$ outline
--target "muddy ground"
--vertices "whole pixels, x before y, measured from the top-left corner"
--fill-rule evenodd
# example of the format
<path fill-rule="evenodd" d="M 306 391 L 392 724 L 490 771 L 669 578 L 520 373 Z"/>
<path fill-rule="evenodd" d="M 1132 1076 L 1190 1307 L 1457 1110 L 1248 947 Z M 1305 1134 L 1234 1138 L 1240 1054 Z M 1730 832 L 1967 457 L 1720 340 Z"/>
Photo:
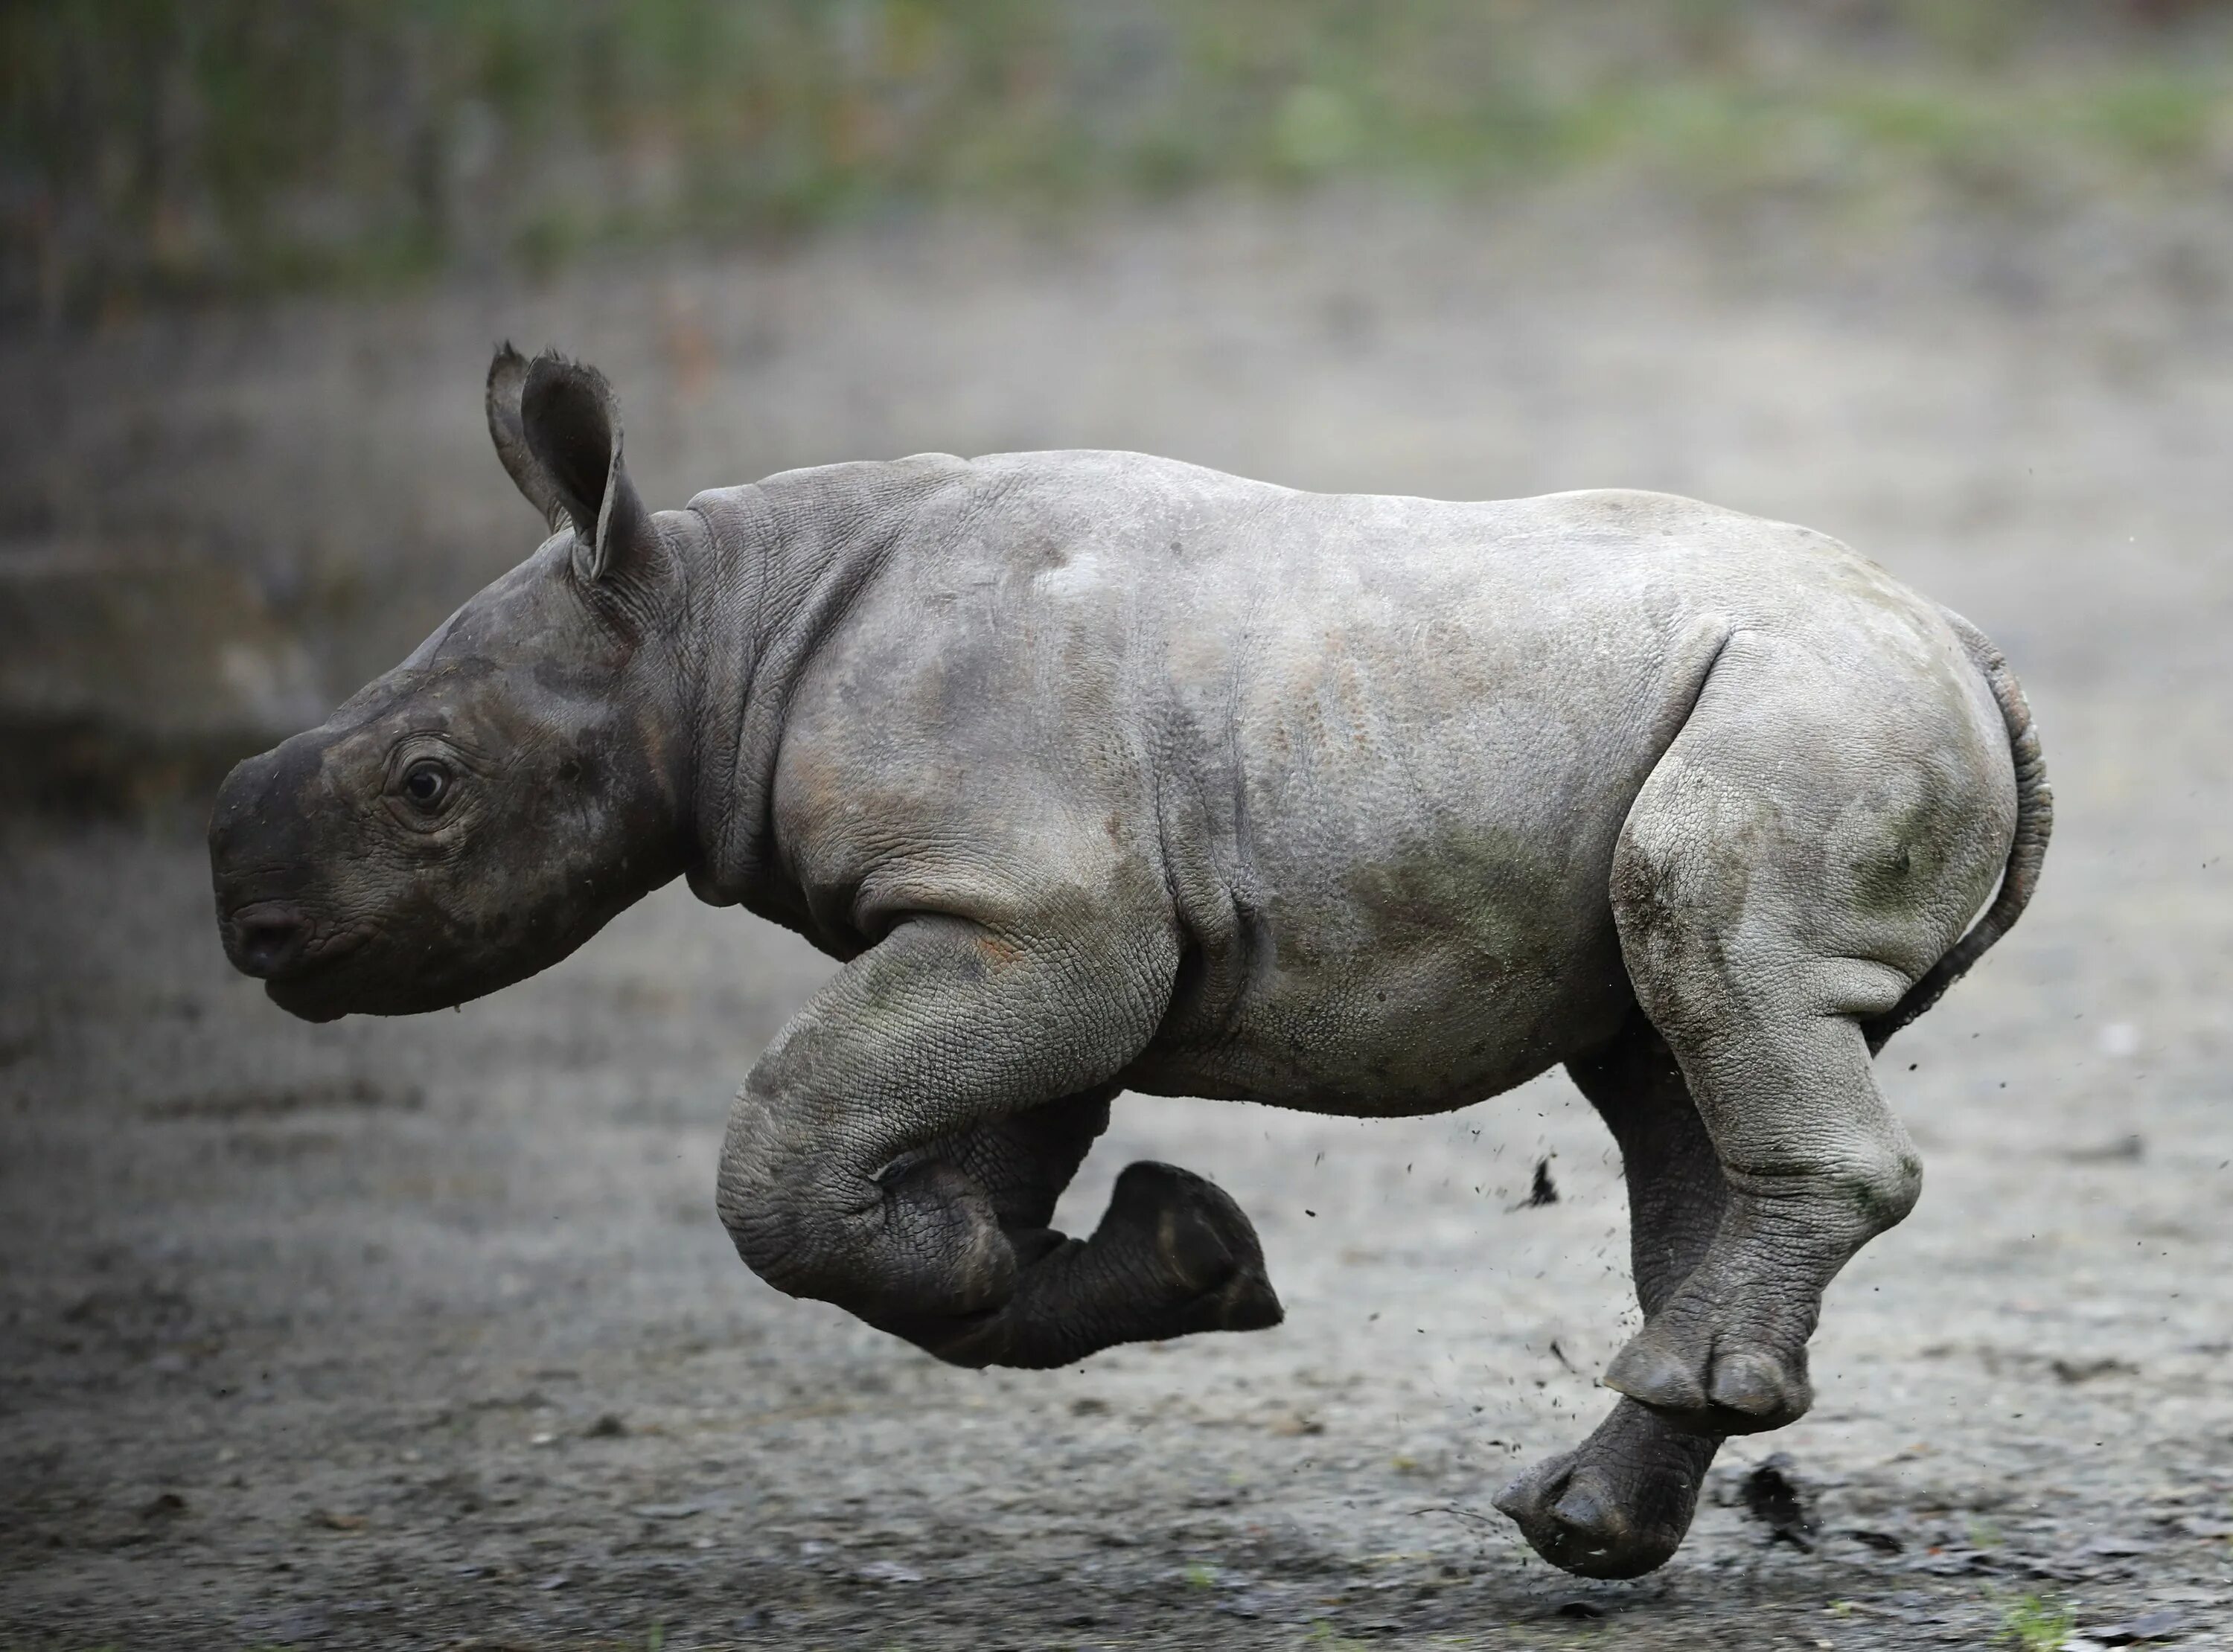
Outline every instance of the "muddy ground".
<path fill-rule="evenodd" d="M 191 566 L 244 596 L 231 673 L 272 704 L 270 654 L 329 699 L 389 659 L 536 536 L 479 435 L 478 381 L 492 339 L 556 340 L 608 367 L 628 406 L 630 459 L 654 503 L 799 462 L 930 449 L 1137 446 L 1299 485 L 1482 496 L 1610 482 L 1687 491 L 1839 534 L 1975 619 L 2007 647 L 2034 696 L 2061 811 L 2043 893 L 2017 933 L 1884 1057 L 1884 1083 L 1927 1157 L 1924 1204 L 1838 1282 L 1815 1349 L 1819 1409 L 1789 1431 L 1728 1447 L 1682 1555 L 1639 1584 L 1579 1584 L 1538 1562 L 1488 1506 L 1504 1476 L 1579 1438 L 1606 1402 L 1593 1377 L 1631 1324 L 1621 1188 L 1606 1137 L 1559 1074 L 1451 1117 L 1360 1125 L 1228 1104 L 1127 1098 L 1064 1210 L 1090 1226 L 1122 1164 L 1156 1155 L 1214 1176 L 1253 1213 L 1290 1315 L 1276 1332 L 1116 1351 L 1063 1373 L 963 1373 L 761 1285 L 737 1263 L 710 1206 L 713 1156 L 732 1087 L 829 965 L 773 929 L 667 890 L 547 976 L 452 1015 L 313 1028 L 287 1020 L 218 954 L 188 803 L 105 822 L 18 812 L 0 856 L 0 1646 L 1980 1647 L 2027 1623 L 2198 1647 L 2233 1645 L 2233 759 L 2223 725 L 2233 683 L 2233 302 L 2214 224 L 2106 208 L 2035 224 L 1657 216 L 1620 200 L 1488 210 L 1337 201 L 1193 208 L 1041 233 L 943 219 L 842 233 L 804 247 L 588 269 L 541 289 L 461 284 L 367 304 L 319 301 L 0 341 L 0 489 L 15 572 Z M 1744 1510 L 1745 1476 L 1774 1451 L 1814 1503 L 1811 1552 Z M 93 640 L 47 665 L 115 682 Z M 154 711 L 116 747 L 160 745 Z M 1546 1159 L 1558 1202 L 1525 1202 Z"/>

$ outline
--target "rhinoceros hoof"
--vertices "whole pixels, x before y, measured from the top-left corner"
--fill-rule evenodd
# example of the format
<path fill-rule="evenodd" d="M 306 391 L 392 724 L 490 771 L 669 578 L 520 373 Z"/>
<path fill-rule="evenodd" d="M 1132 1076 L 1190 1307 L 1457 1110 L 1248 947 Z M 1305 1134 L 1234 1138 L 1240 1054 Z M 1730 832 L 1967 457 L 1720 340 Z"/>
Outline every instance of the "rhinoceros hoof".
<path fill-rule="evenodd" d="M 1604 1457 L 1596 1437 L 1579 1448 L 1542 1463 L 1510 1482 L 1494 1499 L 1494 1507 L 1514 1520 L 1532 1547 L 1546 1560 L 1572 1575 L 1618 1580 L 1642 1576 L 1662 1566 L 1676 1551 L 1690 1524 L 1698 1490 L 1697 1477 L 1678 1467 L 1653 1471 L 1651 1466 Z"/>
<path fill-rule="evenodd" d="M 1655 1317 L 1617 1354 L 1602 1377 L 1603 1384 L 1651 1408 L 1672 1427 L 1694 1434 L 1723 1436 L 1769 1431 L 1794 1422 L 1811 1408 L 1812 1395 L 1803 1343 L 1792 1354 L 1722 1334 L 1700 1322 L 1668 1324 L 1665 1316 Z"/>
<path fill-rule="evenodd" d="M 1260 1268 L 1239 1272 L 1224 1285 L 1188 1310 L 1188 1329 L 1244 1331 L 1270 1329 L 1284 1322 L 1284 1308 L 1268 1278 Z"/>
<path fill-rule="evenodd" d="M 1225 1193 L 1208 1180 L 1180 1167 L 1143 1161 L 1128 1167 L 1120 1175 L 1094 1243 L 1136 1246 L 1147 1252 L 1151 1287 L 1174 1311 L 1173 1336 L 1215 1330 L 1248 1331 L 1281 1324 L 1285 1313 L 1265 1269 L 1260 1244 L 1247 1217 Z"/>

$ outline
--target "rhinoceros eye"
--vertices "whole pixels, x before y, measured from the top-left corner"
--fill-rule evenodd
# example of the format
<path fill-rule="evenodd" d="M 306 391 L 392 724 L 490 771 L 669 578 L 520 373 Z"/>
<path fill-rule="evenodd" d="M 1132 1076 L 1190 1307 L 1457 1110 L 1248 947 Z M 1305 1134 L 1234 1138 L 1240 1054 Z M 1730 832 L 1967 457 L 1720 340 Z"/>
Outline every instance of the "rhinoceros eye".
<path fill-rule="evenodd" d="M 401 787 L 404 797 L 417 809 L 430 814 L 440 808 L 451 788 L 452 778 L 449 770 L 441 763 L 429 759 L 414 763 L 402 776 Z"/>

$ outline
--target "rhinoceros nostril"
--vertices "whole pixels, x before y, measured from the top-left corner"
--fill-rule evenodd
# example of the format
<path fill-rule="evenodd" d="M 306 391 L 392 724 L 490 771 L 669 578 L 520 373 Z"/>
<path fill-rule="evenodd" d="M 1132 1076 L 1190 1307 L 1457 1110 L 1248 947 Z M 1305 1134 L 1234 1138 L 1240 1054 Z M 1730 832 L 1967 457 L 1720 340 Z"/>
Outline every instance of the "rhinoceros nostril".
<path fill-rule="evenodd" d="M 260 902 L 232 914 L 233 961 L 244 973 L 264 979 L 281 972 L 301 956 L 309 939 L 311 927 L 307 918 L 293 907 L 280 902 Z"/>

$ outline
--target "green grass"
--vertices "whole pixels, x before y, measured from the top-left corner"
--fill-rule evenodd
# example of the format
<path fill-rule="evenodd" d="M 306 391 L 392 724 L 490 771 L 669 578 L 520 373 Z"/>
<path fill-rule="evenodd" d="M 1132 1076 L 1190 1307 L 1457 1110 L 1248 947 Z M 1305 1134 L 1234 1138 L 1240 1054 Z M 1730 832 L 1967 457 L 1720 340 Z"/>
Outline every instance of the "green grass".
<path fill-rule="evenodd" d="M 2008 1605 L 2002 1612 L 2002 1638 L 2028 1652 L 2056 1652 L 2074 1633 L 2077 1623 L 2074 1610 L 2067 1604 L 2037 1594 L 2026 1594 Z"/>
<path fill-rule="evenodd" d="M 1045 216 L 1210 187 L 1291 191 L 1348 177 L 1475 193 L 1611 170 L 1674 191 L 1852 197 L 1917 186 L 1968 198 L 2050 199 L 2081 185 L 2158 189 L 2209 176 L 2233 118 L 2233 10 L 2204 3 L 2176 28 L 2145 28 L 2113 0 L 1899 0 L 1882 8 L 1792 8 L 1759 0 L 1362 2 L 1354 0 L 51 0 L 0 9 L 0 171 L 23 182 L 0 203 L 0 309 L 94 310 L 122 298 L 407 281 L 456 263 L 548 270 L 597 245 L 778 234 L 926 203 L 963 202 Z"/>

